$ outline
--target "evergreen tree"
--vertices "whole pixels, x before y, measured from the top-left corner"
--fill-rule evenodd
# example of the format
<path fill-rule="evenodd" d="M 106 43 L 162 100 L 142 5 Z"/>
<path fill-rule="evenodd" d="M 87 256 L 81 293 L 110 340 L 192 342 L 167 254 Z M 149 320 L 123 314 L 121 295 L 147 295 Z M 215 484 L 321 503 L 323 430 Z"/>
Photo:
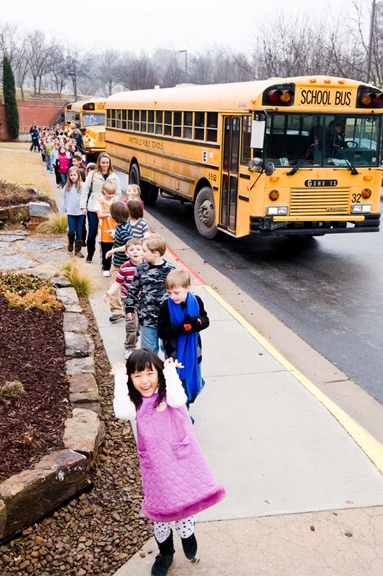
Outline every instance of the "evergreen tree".
<path fill-rule="evenodd" d="M 19 115 L 17 105 L 15 84 L 14 77 L 11 65 L 7 57 L 3 56 L 3 93 L 9 134 L 11 139 L 16 139 L 19 134 Z"/>

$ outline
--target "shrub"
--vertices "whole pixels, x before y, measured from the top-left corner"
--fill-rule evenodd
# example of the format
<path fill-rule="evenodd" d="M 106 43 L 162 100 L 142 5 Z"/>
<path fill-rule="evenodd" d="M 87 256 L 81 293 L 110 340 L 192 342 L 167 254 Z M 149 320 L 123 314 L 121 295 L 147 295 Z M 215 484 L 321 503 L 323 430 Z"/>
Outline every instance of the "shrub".
<path fill-rule="evenodd" d="M 23 384 L 19 381 L 15 380 L 17 381 L 6 382 L 4 385 L 0 386 L 0 399 L 20 398 L 25 396 L 26 394 Z"/>
<path fill-rule="evenodd" d="M 92 289 L 92 282 L 90 278 L 85 274 L 80 272 L 74 260 L 69 260 L 65 263 L 64 263 L 60 269 L 61 274 L 69 280 L 78 295 L 88 296 Z"/>
<path fill-rule="evenodd" d="M 53 295 L 56 291 L 50 281 L 30 274 L 10 272 L 11 273 L 0 273 L 0 293 L 10 292 L 22 296 L 26 294 L 27 292 L 37 290 L 45 286 Z"/>
<path fill-rule="evenodd" d="M 10 62 L 6 55 L 3 58 L 3 90 L 7 122 L 9 134 L 12 139 L 18 138 L 19 132 L 19 115 L 17 105 L 15 85 L 14 76 Z"/>
<path fill-rule="evenodd" d="M 52 213 L 48 215 L 48 220 L 38 225 L 35 229 L 35 233 L 46 234 L 59 234 L 66 233 L 68 225 L 67 219 L 67 215 L 62 213 Z"/>
<path fill-rule="evenodd" d="M 10 308 L 17 308 L 25 310 L 37 310 L 49 313 L 55 310 L 60 310 L 63 306 L 61 302 L 57 300 L 56 295 L 51 292 L 49 288 L 43 287 L 36 290 L 28 292 L 23 296 L 7 291 L 4 294 L 8 302 Z"/>

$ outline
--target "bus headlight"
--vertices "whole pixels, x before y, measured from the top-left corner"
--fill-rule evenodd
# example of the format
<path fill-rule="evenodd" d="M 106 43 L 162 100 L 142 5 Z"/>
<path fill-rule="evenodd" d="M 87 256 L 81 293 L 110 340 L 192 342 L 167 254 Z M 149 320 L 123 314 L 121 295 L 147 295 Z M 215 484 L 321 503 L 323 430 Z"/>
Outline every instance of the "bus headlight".
<path fill-rule="evenodd" d="M 288 215 L 288 206 L 267 206 L 266 209 L 266 214 L 270 216 L 275 215 Z"/>
<path fill-rule="evenodd" d="M 353 204 L 351 207 L 351 213 L 355 214 L 360 213 L 371 213 L 372 209 L 372 205 L 370 204 Z"/>

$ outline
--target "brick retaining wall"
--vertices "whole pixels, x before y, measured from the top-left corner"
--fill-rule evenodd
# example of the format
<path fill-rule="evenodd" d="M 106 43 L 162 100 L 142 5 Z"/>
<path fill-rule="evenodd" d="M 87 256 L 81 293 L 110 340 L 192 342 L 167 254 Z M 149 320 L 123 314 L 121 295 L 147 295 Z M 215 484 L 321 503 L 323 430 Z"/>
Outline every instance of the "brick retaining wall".
<path fill-rule="evenodd" d="M 54 125 L 58 122 L 63 123 L 62 115 L 67 101 L 61 100 L 57 100 L 41 99 L 43 100 L 18 101 L 19 121 L 19 134 L 27 133 L 35 120 L 37 125 L 41 128 Z M 4 101 L 0 101 L 0 141 L 7 141 L 11 140 L 9 136 L 6 118 Z"/>

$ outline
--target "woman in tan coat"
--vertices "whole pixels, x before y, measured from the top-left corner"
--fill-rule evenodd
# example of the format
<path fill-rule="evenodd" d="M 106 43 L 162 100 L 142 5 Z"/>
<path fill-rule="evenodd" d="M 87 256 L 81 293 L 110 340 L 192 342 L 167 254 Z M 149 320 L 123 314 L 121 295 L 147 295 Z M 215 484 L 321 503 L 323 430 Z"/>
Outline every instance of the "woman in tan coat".
<path fill-rule="evenodd" d="M 116 190 L 116 199 L 120 198 L 121 190 L 120 180 L 113 169 L 110 157 L 106 152 L 101 152 L 97 159 L 96 168 L 88 174 L 84 185 L 80 203 L 80 207 L 87 216 L 88 222 L 87 256 L 86 261 L 91 263 L 95 250 L 96 240 L 98 229 L 98 218 L 96 210 L 96 203 L 102 194 L 102 188 L 106 180 L 114 183 Z"/>

